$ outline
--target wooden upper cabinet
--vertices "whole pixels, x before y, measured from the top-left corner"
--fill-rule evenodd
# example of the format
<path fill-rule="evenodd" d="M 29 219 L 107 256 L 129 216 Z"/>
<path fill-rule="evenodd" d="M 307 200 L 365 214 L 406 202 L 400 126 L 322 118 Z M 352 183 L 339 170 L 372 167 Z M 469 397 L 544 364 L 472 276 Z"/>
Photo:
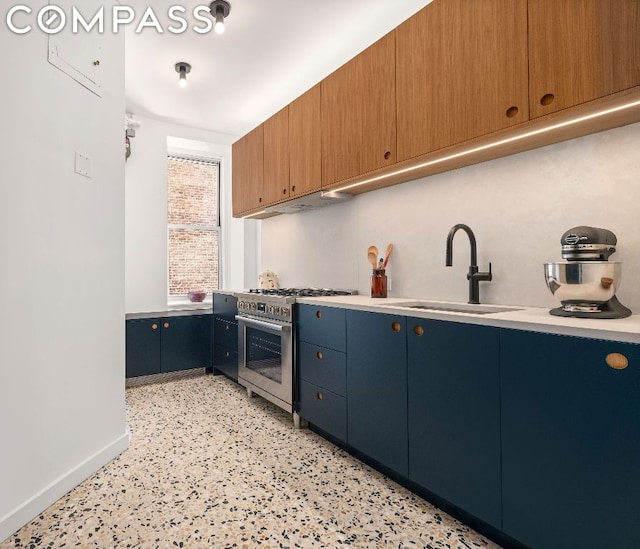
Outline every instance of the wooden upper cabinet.
<path fill-rule="evenodd" d="M 532 118 L 554 112 L 640 85 L 640 0 L 529 0 L 530 97 Z"/>
<path fill-rule="evenodd" d="M 232 193 L 233 215 L 237 216 L 257 209 L 263 206 L 263 156 L 264 138 L 263 125 L 260 125 L 232 145 Z"/>
<path fill-rule="evenodd" d="M 322 181 L 325 186 L 392 164 L 396 161 L 395 69 L 395 33 L 391 32 L 333 73 L 321 82 L 322 144 Z"/>
<path fill-rule="evenodd" d="M 289 194 L 289 108 L 286 107 L 264 122 L 264 200 L 266 206 L 287 199 Z"/>
<path fill-rule="evenodd" d="M 396 29 L 397 51 L 397 94 L 398 160 L 402 161 L 505 128 L 528 120 L 527 61 L 527 0 L 435 0 Z"/>
<path fill-rule="evenodd" d="M 321 117 L 320 110 L 321 94 L 319 83 L 289 105 L 289 141 L 290 197 L 294 197 L 304 195 L 320 189 L 322 184 L 321 175 Z"/>

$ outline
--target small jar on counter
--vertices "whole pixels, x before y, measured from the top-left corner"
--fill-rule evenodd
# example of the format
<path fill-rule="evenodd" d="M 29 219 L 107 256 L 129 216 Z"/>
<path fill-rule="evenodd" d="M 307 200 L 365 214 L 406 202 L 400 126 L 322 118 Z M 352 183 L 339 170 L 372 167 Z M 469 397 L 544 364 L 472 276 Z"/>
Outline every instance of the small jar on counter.
<path fill-rule="evenodd" d="M 371 280 L 371 298 L 387 298 L 387 278 L 385 269 L 374 269 L 372 273 Z"/>

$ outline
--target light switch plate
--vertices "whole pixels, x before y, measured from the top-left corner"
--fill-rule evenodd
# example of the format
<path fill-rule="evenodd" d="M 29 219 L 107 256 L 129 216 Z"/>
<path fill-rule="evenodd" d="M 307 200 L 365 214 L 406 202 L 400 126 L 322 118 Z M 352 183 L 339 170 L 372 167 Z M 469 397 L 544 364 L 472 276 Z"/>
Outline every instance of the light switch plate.
<path fill-rule="evenodd" d="M 75 154 L 75 173 L 86 177 L 91 179 L 91 159 L 87 156 L 83 154 L 76 151 Z"/>

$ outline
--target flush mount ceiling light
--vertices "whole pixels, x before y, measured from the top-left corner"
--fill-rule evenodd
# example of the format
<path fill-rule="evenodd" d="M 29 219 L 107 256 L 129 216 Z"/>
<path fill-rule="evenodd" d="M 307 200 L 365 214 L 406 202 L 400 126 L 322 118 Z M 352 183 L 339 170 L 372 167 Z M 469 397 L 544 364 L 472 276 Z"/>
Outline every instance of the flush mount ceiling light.
<path fill-rule="evenodd" d="M 223 33 L 225 29 L 224 23 L 224 19 L 230 14 L 231 6 L 229 2 L 225 0 L 214 0 L 210 5 L 210 11 L 211 15 L 215 17 L 214 31 L 219 34 Z"/>
<path fill-rule="evenodd" d="M 183 88 L 187 86 L 186 74 L 188 74 L 191 70 L 191 64 L 184 62 L 179 62 L 175 64 L 175 69 L 179 74 L 179 86 Z"/>

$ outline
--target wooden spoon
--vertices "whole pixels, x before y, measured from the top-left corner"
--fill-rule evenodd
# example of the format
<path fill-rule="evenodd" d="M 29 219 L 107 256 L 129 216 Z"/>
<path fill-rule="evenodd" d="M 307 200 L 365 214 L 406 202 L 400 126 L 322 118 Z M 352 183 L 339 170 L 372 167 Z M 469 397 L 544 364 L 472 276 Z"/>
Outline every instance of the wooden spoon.
<path fill-rule="evenodd" d="M 378 249 L 377 247 L 372 245 L 368 248 L 367 252 L 367 256 L 368 260 L 372 266 L 373 269 L 376 269 L 378 264 Z"/>
<path fill-rule="evenodd" d="M 367 257 L 367 258 L 373 269 L 377 269 L 378 259 L 376 254 L 372 252 L 368 252 Z"/>
<path fill-rule="evenodd" d="M 383 265 L 383 269 L 386 269 L 387 264 L 390 256 L 393 251 L 393 244 L 389 243 L 387 247 L 385 253 L 385 255 Z"/>

